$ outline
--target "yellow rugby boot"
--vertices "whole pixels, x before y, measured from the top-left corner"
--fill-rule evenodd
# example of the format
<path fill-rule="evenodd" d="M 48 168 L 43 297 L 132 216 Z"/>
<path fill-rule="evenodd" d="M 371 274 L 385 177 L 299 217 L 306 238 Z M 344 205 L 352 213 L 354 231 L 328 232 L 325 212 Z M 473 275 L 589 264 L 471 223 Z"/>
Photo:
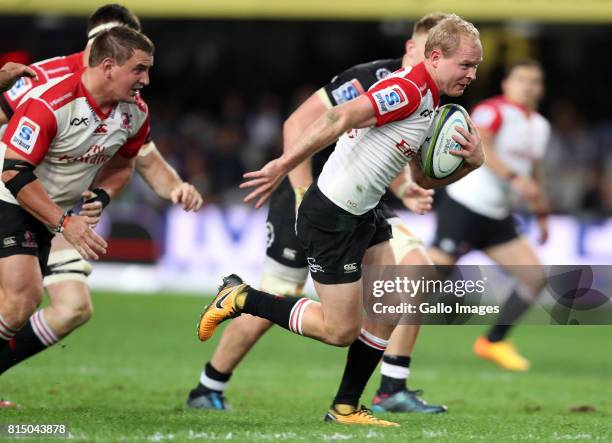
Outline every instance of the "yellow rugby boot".
<path fill-rule="evenodd" d="M 359 409 L 349 405 L 333 405 L 324 418 L 324 422 L 332 422 L 351 425 L 362 425 L 388 427 L 401 426 L 397 423 L 384 420 L 374 417 L 371 410 L 362 405 Z M 346 409 L 347 411 L 340 412 L 338 409 Z"/>
<path fill-rule="evenodd" d="M 476 356 L 494 362 L 502 368 L 510 371 L 523 372 L 528 370 L 530 366 L 529 361 L 519 354 L 514 345 L 508 341 L 503 340 L 496 342 L 491 342 L 485 337 L 479 337 L 474 344 L 473 349 Z"/>
<path fill-rule="evenodd" d="M 197 327 L 198 338 L 202 341 L 208 340 L 213 334 L 217 326 L 225 320 L 239 316 L 242 312 L 246 295 L 247 284 L 244 283 L 241 278 L 234 274 L 223 278 L 223 284 L 220 286 L 217 294 L 210 304 L 205 308 L 200 317 Z"/>

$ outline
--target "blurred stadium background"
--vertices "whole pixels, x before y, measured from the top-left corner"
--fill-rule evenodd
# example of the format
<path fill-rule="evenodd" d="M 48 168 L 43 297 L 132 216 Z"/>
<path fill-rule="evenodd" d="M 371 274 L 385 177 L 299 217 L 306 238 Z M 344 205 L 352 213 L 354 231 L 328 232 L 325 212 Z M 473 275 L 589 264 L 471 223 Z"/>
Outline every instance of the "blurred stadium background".
<path fill-rule="evenodd" d="M 194 184 L 205 197 L 208 206 L 198 215 L 186 214 L 158 199 L 137 176 L 120 200 L 111 205 L 101 229 L 110 241 L 110 251 L 92 277 L 93 287 L 126 290 L 199 290 L 211 288 L 220 273 L 238 269 L 252 280 L 257 278 L 265 243 L 265 210 L 255 211 L 242 205 L 238 185 L 242 173 L 257 168 L 280 152 L 282 120 L 312 92 L 346 67 L 372 59 L 400 57 L 413 20 L 432 10 L 453 11 L 475 22 L 481 31 L 485 53 L 478 79 L 458 102 L 468 108 L 477 101 L 496 93 L 504 65 L 528 55 L 542 61 L 547 73 L 547 94 L 541 110 L 553 124 L 553 134 L 545 165 L 547 187 L 555 208 L 550 243 L 541 250 L 544 261 L 551 264 L 590 263 L 612 263 L 612 224 L 608 218 L 612 213 L 612 123 L 609 110 L 609 43 L 612 39 L 612 2 L 590 0 L 575 2 L 519 1 L 492 2 L 472 1 L 331 1 L 221 0 L 164 2 L 135 0 L 122 2 L 142 18 L 143 27 L 157 45 L 152 81 L 144 93 L 152 111 L 153 136 L 160 150 L 186 180 Z M 104 2 L 96 1 L 5 1 L 0 2 L 0 62 L 11 60 L 30 62 L 81 50 L 85 42 L 85 17 Z M 404 214 L 423 238 L 430 239 L 434 216 L 418 217 Z"/>

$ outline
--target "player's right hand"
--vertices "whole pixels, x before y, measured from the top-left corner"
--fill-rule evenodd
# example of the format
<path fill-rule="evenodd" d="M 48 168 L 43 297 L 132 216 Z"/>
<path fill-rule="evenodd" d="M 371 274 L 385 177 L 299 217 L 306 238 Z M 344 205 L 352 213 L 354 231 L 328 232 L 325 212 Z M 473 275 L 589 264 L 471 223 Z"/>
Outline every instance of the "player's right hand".
<path fill-rule="evenodd" d="M 193 212 L 198 212 L 203 204 L 203 198 L 199 192 L 191 183 L 184 182 L 171 191 L 170 196 L 171 201 L 175 204 L 180 204 L 186 212 L 193 210 Z"/>
<path fill-rule="evenodd" d="M 69 218 L 68 222 L 64 224 L 63 236 L 80 254 L 85 259 L 99 260 L 99 254 L 106 254 L 107 242 L 93 230 L 90 225 L 86 216 L 74 215 Z"/>
<path fill-rule="evenodd" d="M 243 177 L 249 180 L 240 184 L 240 189 L 251 188 L 255 188 L 252 192 L 245 197 L 244 202 L 247 203 L 257 199 L 255 207 L 260 208 L 268 199 L 284 178 L 289 171 L 282 156 L 268 163 L 258 171 L 249 172 L 244 174 Z"/>
<path fill-rule="evenodd" d="M 34 70 L 27 66 L 22 64 L 12 62 L 8 62 L 0 68 L 0 91 L 9 90 L 20 77 L 28 77 L 37 80 L 38 76 Z"/>

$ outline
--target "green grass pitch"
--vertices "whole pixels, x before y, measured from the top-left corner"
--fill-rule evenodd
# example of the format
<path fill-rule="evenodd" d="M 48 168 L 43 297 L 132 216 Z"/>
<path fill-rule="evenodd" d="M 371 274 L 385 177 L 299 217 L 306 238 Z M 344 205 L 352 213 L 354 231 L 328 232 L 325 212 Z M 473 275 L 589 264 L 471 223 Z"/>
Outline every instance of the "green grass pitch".
<path fill-rule="evenodd" d="M 220 332 L 210 343 L 200 344 L 195 335 L 195 322 L 204 303 L 204 298 L 165 295 L 153 296 L 97 294 L 93 297 L 96 310 L 93 320 L 55 348 L 4 374 L 0 380 L 0 394 L 20 404 L 20 408 L 0 410 L 0 423 L 68 423 L 73 441 L 93 442 L 282 441 L 454 442 L 473 441 L 612 441 L 612 327 L 580 327 L 525 326 L 516 329 L 512 337 L 534 366 L 527 374 L 509 374 L 471 356 L 471 344 L 483 327 L 424 326 L 413 360 L 410 387 L 425 389 L 427 401 L 447 403 L 451 412 L 440 416 L 390 415 L 384 417 L 401 422 L 401 428 L 387 429 L 324 424 L 321 420 L 336 390 L 344 363 L 345 350 L 326 346 L 275 328 L 260 342 L 235 373 L 227 393 L 234 409 L 230 412 L 194 411 L 183 408 L 187 392 L 197 382 L 202 365 L 212 353 Z M 361 400 L 368 405 L 380 379 L 377 371 Z"/>

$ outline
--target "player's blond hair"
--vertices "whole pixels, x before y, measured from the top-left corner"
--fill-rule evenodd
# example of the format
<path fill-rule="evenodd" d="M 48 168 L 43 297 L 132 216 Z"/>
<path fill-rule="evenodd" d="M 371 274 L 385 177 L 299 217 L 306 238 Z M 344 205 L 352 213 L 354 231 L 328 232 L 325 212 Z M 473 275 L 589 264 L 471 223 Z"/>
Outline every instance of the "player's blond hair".
<path fill-rule="evenodd" d="M 412 36 L 420 34 L 428 34 L 429 30 L 436 26 L 440 22 L 444 19 L 448 18 L 451 14 L 446 13 L 442 12 L 432 12 L 422 17 L 414 24 L 412 32 Z"/>
<path fill-rule="evenodd" d="M 460 44 L 461 36 L 465 36 L 479 42 L 480 36 L 479 32 L 473 24 L 463 19 L 455 14 L 451 14 L 441 21 L 429 31 L 428 38 L 425 47 L 425 56 L 428 57 L 433 49 L 437 48 L 441 50 L 444 56 L 452 55 L 456 51 Z"/>

